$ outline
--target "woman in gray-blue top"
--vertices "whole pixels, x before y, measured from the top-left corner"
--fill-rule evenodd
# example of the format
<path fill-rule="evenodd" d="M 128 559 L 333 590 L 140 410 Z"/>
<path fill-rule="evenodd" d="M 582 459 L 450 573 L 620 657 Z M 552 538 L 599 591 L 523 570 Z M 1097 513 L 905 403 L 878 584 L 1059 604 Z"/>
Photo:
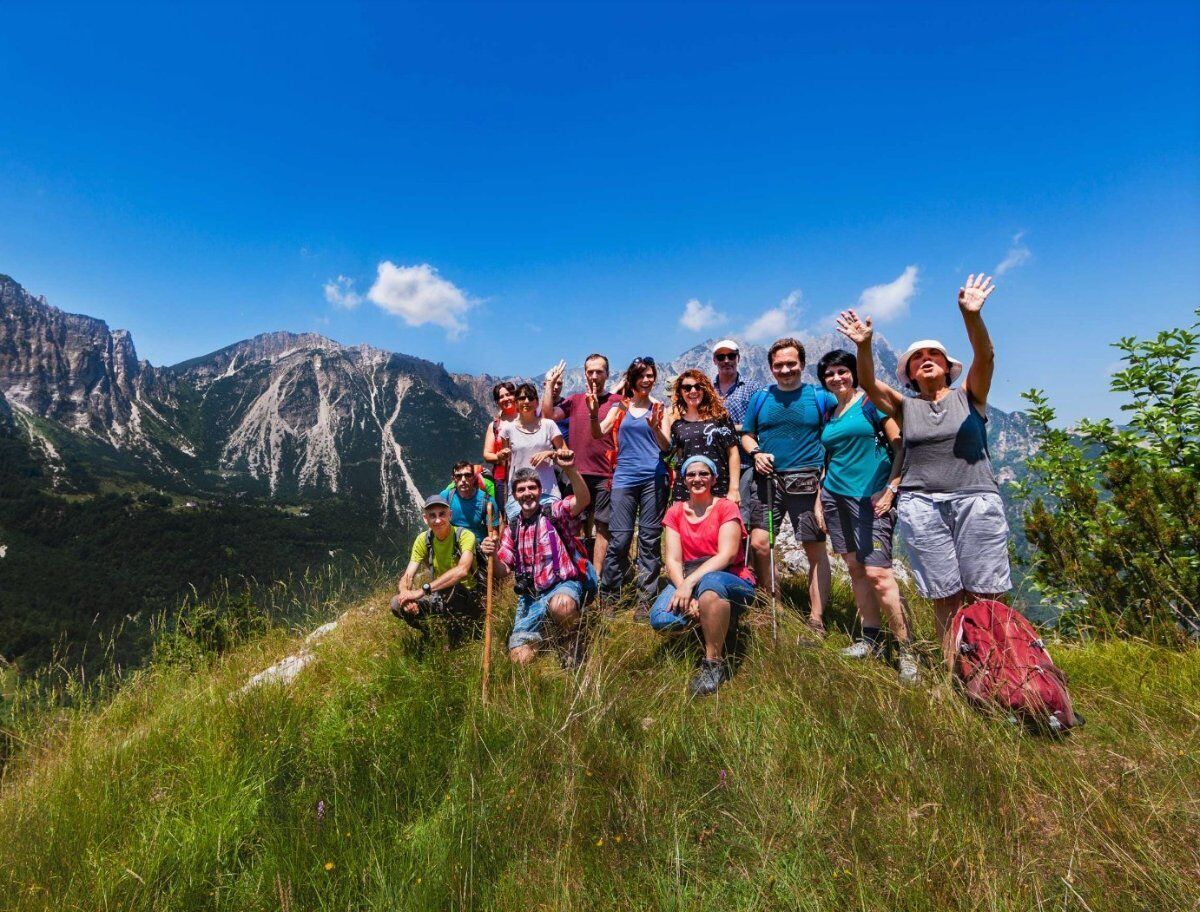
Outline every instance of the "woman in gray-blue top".
<path fill-rule="evenodd" d="M 980 311 L 995 288 L 990 277 L 970 275 L 958 294 L 958 304 L 972 348 L 972 363 L 960 388 L 951 386 L 963 372 L 963 363 L 951 357 L 940 341 L 929 339 L 913 343 L 898 359 L 898 380 L 917 395 L 908 397 L 876 378 L 871 347 L 873 333 L 869 316 L 864 322 L 852 311 L 844 311 L 837 320 L 838 329 L 857 345 L 860 384 L 878 408 L 901 425 L 904 465 L 898 500 L 898 528 L 905 541 L 919 591 L 934 602 L 939 635 L 944 638 L 952 617 L 962 605 L 977 598 L 994 598 L 1011 588 L 1007 521 L 989 455 L 986 436 L 986 404 L 994 369 L 994 349 Z"/>
<path fill-rule="evenodd" d="M 663 405 L 649 395 L 657 380 L 657 368 L 653 357 L 634 358 L 618 391 L 622 399 L 601 420 L 599 416 L 599 398 L 593 393 L 587 394 L 593 437 L 599 440 L 615 428 L 616 445 L 610 503 L 609 544 L 601 574 L 600 593 L 606 600 L 615 597 L 624 583 L 635 526 L 638 538 L 637 573 L 639 600 L 635 615 L 644 619 L 656 597 L 661 567 L 662 522 L 668 501 L 667 472 L 662 453 L 670 448 L 670 441 L 663 432 Z"/>

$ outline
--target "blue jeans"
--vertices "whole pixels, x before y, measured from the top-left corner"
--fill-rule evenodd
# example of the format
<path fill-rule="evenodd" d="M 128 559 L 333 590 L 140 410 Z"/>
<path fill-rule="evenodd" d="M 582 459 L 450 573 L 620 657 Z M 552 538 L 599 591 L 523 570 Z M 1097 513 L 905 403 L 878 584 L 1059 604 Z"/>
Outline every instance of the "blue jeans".
<path fill-rule="evenodd" d="M 510 492 L 505 507 L 504 507 L 507 519 L 510 524 L 514 523 L 522 510 L 515 497 Z M 557 502 L 560 499 L 550 494 L 544 493 L 540 496 L 539 503 L 543 506 Z"/>
<path fill-rule="evenodd" d="M 754 587 L 740 577 L 725 571 L 711 571 L 702 576 L 692 594 L 697 599 L 705 592 L 715 592 L 720 599 L 730 602 L 731 617 L 735 618 L 754 600 Z M 662 632 L 684 629 L 690 625 L 690 620 L 671 611 L 671 601 L 677 588 L 669 583 L 655 601 L 649 616 L 649 623 L 654 630 Z"/>
<path fill-rule="evenodd" d="M 525 595 L 519 595 L 513 629 L 508 641 L 508 649 L 512 650 L 522 645 L 536 645 L 544 639 L 541 631 L 548 613 L 550 600 L 557 595 L 566 595 L 572 598 L 582 612 L 595 596 L 597 589 L 597 580 L 594 568 L 589 562 L 586 577 L 558 583 L 548 590 L 533 597 Z"/>
<path fill-rule="evenodd" d="M 615 594 L 622 588 L 629 565 L 629 555 L 636 523 L 638 540 L 637 579 L 640 600 L 644 603 L 651 603 L 657 594 L 658 580 L 662 566 L 660 545 L 663 519 L 668 501 L 668 489 L 665 476 L 631 486 L 613 487 L 610 500 L 609 536 L 610 542 L 602 572 L 601 589 L 605 594 Z"/>

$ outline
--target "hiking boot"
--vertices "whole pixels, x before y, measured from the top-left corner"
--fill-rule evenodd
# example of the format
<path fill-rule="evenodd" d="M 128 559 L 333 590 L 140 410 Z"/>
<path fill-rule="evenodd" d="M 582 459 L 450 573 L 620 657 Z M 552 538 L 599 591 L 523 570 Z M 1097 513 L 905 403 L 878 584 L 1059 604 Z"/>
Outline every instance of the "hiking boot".
<path fill-rule="evenodd" d="M 901 647 L 898 659 L 898 675 L 900 683 L 910 686 L 918 684 L 920 680 L 919 666 L 916 654 L 910 647 Z"/>
<path fill-rule="evenodd" d="M 808 628 L 821 639 L 825 637 L 827 632 L 823 619 L 809 617 L 806 621 Z"/>
<path fill-rule="evenodd" d="M 688 690 L 689 696 L 694 698 L 714 694 L 718 689 L 729 677 L 726 664 L 723 660 L 711 660 L 706 658 L 702 660 L 701 664 L 689 685 Z"/>
<path fill-rule="evenodd" d="M 872 658 L 876 658 L 881 654 L 881 650 L 879 646 L 864 638 L 859 638 L 850 646 L 840 650 L 840 655 L 847 658 L 858 660 Z"/>

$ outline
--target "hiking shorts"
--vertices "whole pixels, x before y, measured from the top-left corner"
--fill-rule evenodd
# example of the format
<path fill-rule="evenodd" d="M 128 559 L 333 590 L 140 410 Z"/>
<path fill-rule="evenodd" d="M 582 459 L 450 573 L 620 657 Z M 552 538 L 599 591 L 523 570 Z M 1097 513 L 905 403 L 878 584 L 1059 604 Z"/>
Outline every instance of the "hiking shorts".
<path fill-rule="evenodd" d="M 513 629 L 508 640 L 508 650 L 522 646 L 540 644 L 544 638 L 542 632 L 549 610 L 549 601 L 557 595 L 567 595 L 573 598 L 582 613 L 595 596 L 598 586 L 594 567 L 589 563 L 586 578 L 561 582 L 535 597 L 519 595 Z"/>
<path fill-rule="evenodd" d="M 830 544 L 834 553 L 843 555 L 854 554 L 858 562 L 864 566 L 888 569 L 892 567 L 892 544 L 896 513 L 895 508 L 880 518 L 875 516 L 873 505 L 870 498 L 856 498 L 822 491 L 821 500 Z"/>
<path fill-rule="evenodd" d="M 698 599 L 703 593 L 712 591 L 720 598 L 729 602 L 731 615 L 735 618 L 753 602 L 755 593 L 753 585 L 734 574 L 724 571 L 712 571 L 701 577 L 693 591 L 693 597 Z M 650 611 L 648 620 L 652 629 L 661 632 L 684 629 L 692 624 L 691 620 L 671 611 L 670 605 L 677 587 L 669 583 L 656 599 Z"/>
<path fill-rule="evenodd" d="M 782 527 L 784 516 L 789 517 L 797 542 L 825 542 L 826 536 L 817 523 L 815 513 L 817 494 L 786 494 L 776 474 L 765 476 L 754 473 L 755 501 L 751 509 L 750 529 L 768 530 L 768 485 L 774 485 L 774 529 L 777 536 Z"/>
<path fill-rule="evenodd" d="M 584 523 L 590 517 L 594 522 L 608 525 L 611 512 L 611 476 L 593 475 L 581 475 L 591 496 L 591 501 L 587 509 L 580 518 Z"/>
<path fill-rule="evenodd" d="M 900 491 L 897 510 L 898 528 L 906 546 L 919 593 L 927 598 L 947 598 L 964 590 L 977 595 L 992 595 L 1005 592 L 1011 588 L 1008 542 L 1008 526 L 1001 498 L 998 493 L 934 494 Z"/>

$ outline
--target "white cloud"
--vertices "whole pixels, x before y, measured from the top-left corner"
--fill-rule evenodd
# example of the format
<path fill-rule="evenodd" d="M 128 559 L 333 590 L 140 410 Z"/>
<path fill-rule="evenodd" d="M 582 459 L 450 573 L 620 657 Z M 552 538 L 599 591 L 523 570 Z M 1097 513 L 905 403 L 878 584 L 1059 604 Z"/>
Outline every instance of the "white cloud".
<path fill-rule="evenodd" d="M 909 265 L 900 276 L 891 282 L 866 288 L 860 295 L 857 307 L 863 316 L 871 316 L 876 323 L 890 320 L 907 314 L 909 302 L 916 292 L 919 270 L 916 265 Z"/>
<path fill-rule="evenodd" d="M 800 312 L 799 303 L 801 299 L 801 293 L 798 289 L 793 291 L 775 307 L 768 309 L 746 327 L 741 334 L 750 341 L 759 342 L 777 339 L 781 337 L 798 335 L 799 331 L 795 329 Z"/>
<path fill-rule="evenodd" d="M 468 328 L 466 317 L 468 311 L 479 302 L 439 275 L 436 269 L 427 263 L 413 266 L 399 266 L 389 261 L 379 263 L 377 277 L 366 297 L 384 311 L 402 318 L 408 325 L 417 326 L 431 323 L 445 329 L 449 339 L 458 339 Z"/>
<path fill-rule="evenodd" d="M 692 299 L 686 302 L 684 311 L 679 320 L 680 324 L 686 328 L 695 332 L 699 332 L 725 322 L 726 316 L 716 311 L 712 304 L 703 304 L 697 299 Z"/>
<path fill-rule="evenodd" d="M 998 277 L 1013 269 L 1022 265 L 1032 259 L 1032 252 L 1022 240 L 1026 232 L 1022 231 L 1014 235 L 1011 246 L 1003 260 L 995 267 L 994 274 Z"/>
<path fill-rule="evenodd" d="M 352 309 L 356 307 L 362 302 L 362 297 L 354 291 L 354 281 L 347 276 L 339 275 L 336 279 L 326 282 L 324 286 L 324 294 L 327 301 L 334 306 L 346 309 Z"/>

